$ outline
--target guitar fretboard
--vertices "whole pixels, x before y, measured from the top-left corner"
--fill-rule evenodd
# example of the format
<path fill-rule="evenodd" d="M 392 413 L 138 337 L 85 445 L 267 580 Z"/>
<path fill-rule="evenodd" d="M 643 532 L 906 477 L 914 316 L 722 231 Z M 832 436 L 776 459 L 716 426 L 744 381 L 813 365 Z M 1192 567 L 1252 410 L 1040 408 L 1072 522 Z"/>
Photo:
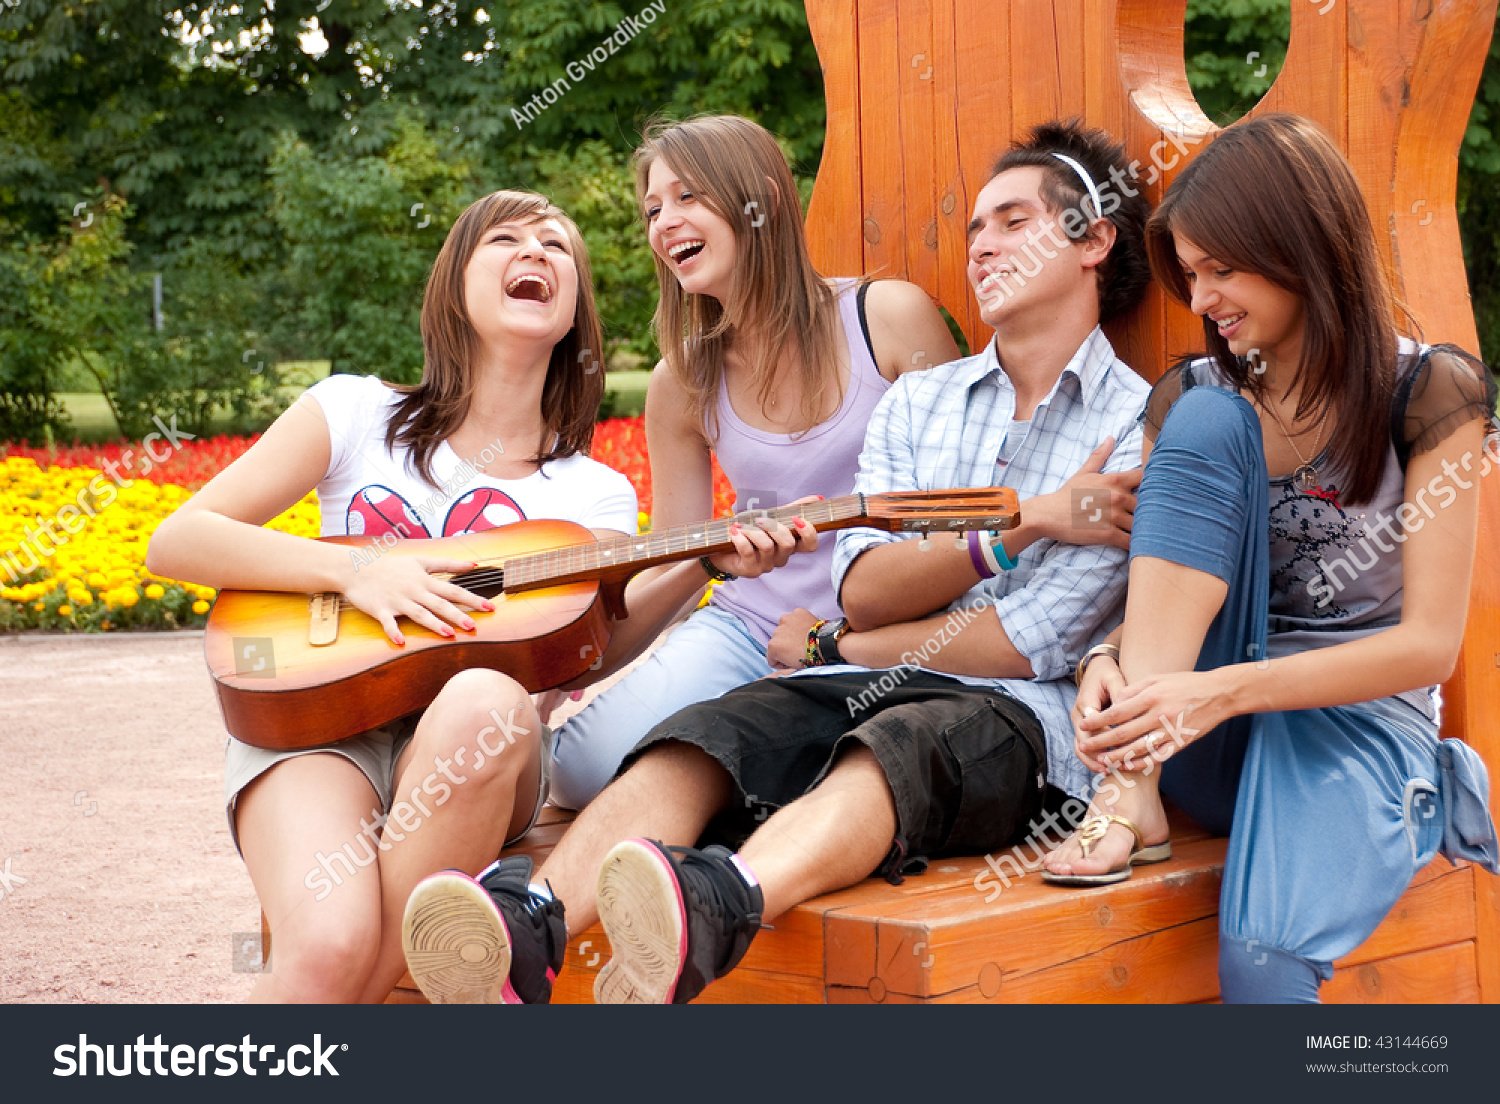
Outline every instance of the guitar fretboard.
<path fill-rule="evenodd" d="M 758 516 L 783 521 L 802 516 L 818 531 L 849 527 L 868 520 L 864 496 L 856 494 L 808 504 L 750 511 L 733 516 L 629 537 L 624 536 L 552 549 L 508 560 L 505 565 L 505 586 L 507 590 L 535 588 L 605 575 L 628 574 L 658 564 L 731 549 L 730 529 L 734 524 L 751 525 Z"/>

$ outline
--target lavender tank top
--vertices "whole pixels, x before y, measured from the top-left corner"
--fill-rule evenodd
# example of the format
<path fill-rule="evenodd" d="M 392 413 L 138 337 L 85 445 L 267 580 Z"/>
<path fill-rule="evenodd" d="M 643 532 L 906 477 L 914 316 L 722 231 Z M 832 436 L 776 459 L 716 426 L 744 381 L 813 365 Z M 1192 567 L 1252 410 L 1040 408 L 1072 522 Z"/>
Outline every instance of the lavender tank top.
<path fill-rule="evenodd" d="M 809 495 L 838 496 L 852 493 L 867 424 L 876 404 L 891 385 L 879 372 L 861 326 L 857 301 L 857 280 L 838 280 L 838 308 L 849 353 L 849 376 L 841 405 L 830 418 L 798 436 L 768 432 L 748 425 L 734 413 L 725 382 L 721 384 L 717 405 L 718 436 L 712 443 L 720 464 L 736 491 L 735 511 L 776 507 Z M 841 616 L 830 579 L 835 534 L 824 532 L 816 553 L 794 555 L 786 565 L 754 579 L 738 579 L 715 588 L 711 605 L 737 616 L 764 648 L 783 613 L 802 606 L 822 619 Z"/>

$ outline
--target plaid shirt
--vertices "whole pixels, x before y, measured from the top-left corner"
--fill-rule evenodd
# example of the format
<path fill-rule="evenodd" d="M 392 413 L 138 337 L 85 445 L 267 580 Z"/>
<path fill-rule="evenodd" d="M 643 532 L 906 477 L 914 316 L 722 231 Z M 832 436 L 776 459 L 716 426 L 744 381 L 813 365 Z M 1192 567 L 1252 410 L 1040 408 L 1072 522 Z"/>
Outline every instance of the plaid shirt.
<path fill-rule="evenodd" d="M 1126 471 L 1140 465 L 1141 429 L 1138 423 L 1150 387 L 1117 357 L 1102 331 L 1096 328 L 1076 351 L 1026 427 L 1016 425 L 1023 438 L 999 458 L 1015 415 L 1016 391 L 998 361 L 993 340 L 981 353 L 927 371 L 904 374 L 883 398 L 871 417 L 854 490 L 867 493 L 996 485 L 1014 487 L 1024 507 L 1025 499 L 1058 490 L 1108 435 L 1117 442 L 1104 471 Z M 1076 693 L 1070 674 L 1082 654 L 1123 620 L 1127 552 L 1108 546 L 1077 546 L 1041 539 L 1020 553 L 1014 569 L 978 583 L 948 608 L 992 606 L 1014 647 L 1031 662 L 1034 679 L 1000 679 L 947 675 L 970 685 L 995 687 L 1029 707 L 1041 721 L 1047 736 L 1049 781 L 1074 796 L 1087 797 L 1092 776 L 1074 754 L 1070 713 Z M 916 536 L 855 528 L 838 534 L 832 576 L 837 589 L 856 557 L 873 546 Z M 1088 500 L 1081 498 L 1074 508 L 1088 511 Z"/>

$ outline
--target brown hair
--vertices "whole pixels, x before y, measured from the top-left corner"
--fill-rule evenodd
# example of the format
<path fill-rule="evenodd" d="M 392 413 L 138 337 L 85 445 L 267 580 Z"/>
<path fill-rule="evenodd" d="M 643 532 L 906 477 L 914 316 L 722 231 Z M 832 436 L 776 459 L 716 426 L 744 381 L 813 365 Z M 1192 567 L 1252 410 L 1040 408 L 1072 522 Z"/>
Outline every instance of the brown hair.
<path fill-rule="evenodd" d="M 1150 284 L 1150 269 L 1144 245 L 1144 228 L 1151 209 L 1140 189 L 1117 187 L 1126 176 L 1136 177 L 1136 167 L 1127 163 L 1124 146 L 1100 128 L 1084 128 L 1079 119 L 1041 123 L 1024 139 L 1014 144 L 995 164 L 990 178 L 1015 167 L 1036 166 L 1044 170 L 1039 194 L 1055 215 L 1071 208 L 1089 217 L 1107 218 L 1115 227 L 1115 240 L 1105 260 L 1098 266 L 1097 286 L 1100 323 L 1108 322 L 1138 305 Z M 1093 211 L 1092 200 L 1077 172 L 1053 154 L 1064 154 L 1083 165 L 1100 193 L 1100 212 Z M 1084 240 L 1092 229 L 1078 224 L 1075 233 L 1070 233 L 1065 221 L 1061 228 L 1072 240 Z"/>
<path fill-rule="evenodd" d="M 747 119 L 732 115 L 698 117 L 678 123 L 659 121 L 649 124 L 634 157 L 638 203 L 646 197 L 650 167 L 659 159 L 666 161 L 697 199 L 730 224 L 736 237 L 736 278 L 728 302 L 684 292 L 668 265 L 652 252 L 660 290 L 654 325 L 659 347 L 668 367 L 691 393 L 694 415 L 714 433 L 712 412 L 724 373 L 724 361 L 736 329 L 753 329 L 762 342 L 749 366 L 754 389 L 763 410 L 775 383 L 777 363 L 790 345 L 797 348 L 802 390 L 801 420 L 809 428 L 815 424 L 828 386 L 842 394 L 836 368 L 842 332 L 834 307 L 836 295 L 813 268 L 805 239 L 798 195 L 786 158 L 770 132 Z"/>
<path fill-rule="evenodd" d="M 1147 225 L 1146 239 L 1152 270 L 1175 300 L 1190 304 L 1191 293 L 1177 256 L 1174 234 L 1181 234 L 1228 267 L 1261 276 L 1302 299 L 1305 320 L 1300 362 L 1288 387 L 1301 387 L 1296 418 L 1337 413 L 1329 449 L 1333 465 L 1346 475 L 1345 501 L 1368 502 L 1378 487 L 1390 436 L 1370 428 L 1388 426 L 1397 348 L 1396 307 L 1363 197 L 1350 166 L 1329 138 L 1311 122 L 1295 115 L 1273 114 L 1234 125 L 1222 133 L 1177 177 Z M 1209 354 L 1234 386 L 1260 396 L 1265 383 L 1247 359 L 1236 357 L 1207 316 L 1202 320 Z"/>
<path fill-rule="evenodd" d="M 501 190 L 475 201 L 455 220 L 431 269 L 420 314 L 425 363 L 420 384 L 396 389 L 404 395 L 392 410 L 386 432 L 386 447 L 407 446 L 418 472 L 428 483 L 435 483 L 430 462 L 436 447 L 462 425 L 471 400 L 478 339 L 465 305 L 464 273 L 482 237 L 489 229 L 507 222 L 533 223 L 551 218 L 563 226 L 579 279 L 573 326 L 553 348 L 540 404 L 545 425 L 556 436 L 551 448 L 533 458 L 538 465 L 588 450 L 603 390 L 603 332 L 596 309 L 587 248 L 575 223 L 543 196 L 530 192 Z"/>

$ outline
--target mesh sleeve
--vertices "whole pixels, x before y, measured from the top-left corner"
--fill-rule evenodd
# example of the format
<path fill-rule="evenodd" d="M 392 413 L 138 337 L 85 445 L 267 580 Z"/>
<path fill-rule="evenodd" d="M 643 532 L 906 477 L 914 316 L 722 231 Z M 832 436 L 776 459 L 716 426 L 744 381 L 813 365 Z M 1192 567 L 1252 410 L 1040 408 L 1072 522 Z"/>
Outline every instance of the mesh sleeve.
<path fill-rule="evenodd" d="M 1422 454 L 1442 444 L 1452 433 L 1476 419 L 1489 420 L 1491 433 L 1500 432 L 1500 425 L 1494 418 L 1497 389 L 1495 378 L 1481 360 L 1455 346 L 1437 344 L 1414 368 L 1402 418 L 1402 439 L 1409 457 Z"/>
<path fill-rule="evenodd" d="M 1142 416 L 1145 437 L 1153 443 L 1170 409 L 1186 388 L 1192 385 L 1192 375 L 1186 362 L 1180 362 L 1167 370 L 1151 389 Z"/>

